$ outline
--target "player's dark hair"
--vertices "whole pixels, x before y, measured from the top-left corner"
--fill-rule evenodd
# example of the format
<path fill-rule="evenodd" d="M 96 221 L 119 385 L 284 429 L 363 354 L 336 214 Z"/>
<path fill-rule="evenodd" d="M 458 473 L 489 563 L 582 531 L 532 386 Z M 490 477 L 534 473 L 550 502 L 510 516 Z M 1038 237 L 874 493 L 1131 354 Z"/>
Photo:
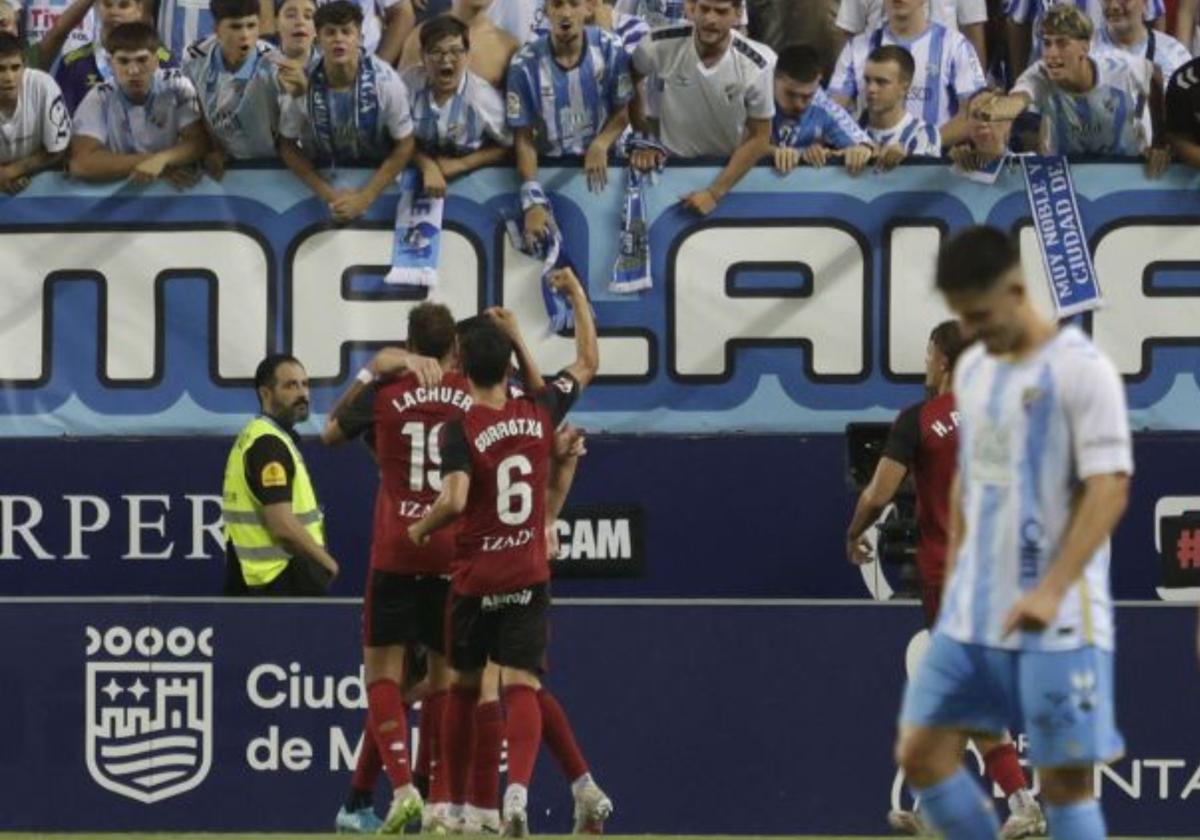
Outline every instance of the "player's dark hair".
<path fill-rule="evenodd" d="M 224 19 L 233 19 L 253 16 L 258 17 L 260 10 L 258 0 L 210 0 L 210 10 L 215 20 L 219 22 Z"/>
<path fill-rule="evenodd" d="M 407 346 L 413 352 L 436 359 L 441 359 L 447 355 L 453 346 L 456 335 L 456 325 L 448 307 L 442 304 L 427 302 L 418 305 L 410 311 L 408 319 L 408 335 Z"/>
<path fill-rule="evenodd" d="M 314 16 L 314 27 L 318 33 L 326 25 L 340 26 L 352 23 L 361 31 L 363 22 L 363 13 L 360 7 L 349 0 L 333 0 L 333 2 L 319 5 Z"/>
<path fill-rule="evenodd" d="M 989 290 L 1002 276 L 1020 262 L 1018 246 L 1008 234 L 996 228 L 987 226 L 971 226 L 961 231 L 944 243 L 939 252 L 936 265 L 936 288 L 943 293 L 980 292 Z"/>
<path fill-rule="evenodd" d="M 459 335 L 459 353 L 463 371 L 472 382 L 481 387 L 490 387 L 504 382 L 509 373 L 513 344 L 507 335 L 496 325 L 488 319 L 481 319 Z"/>
<path fill-rule="evenodd" d="M 469 30 L 464 23 L 447 13 L 431 19 L 422 26 L 419 37 L 420 46 L 423 53 L 429 52 L 440 42 L 447 39 L 457 37 L 461 38 L 464 48 L 470 49 Z"/>
<path fill-rule="evenodd" d="M 16 36 L 6 33 L 0 33 L 0 57 L 6 57 L 16 55 L 20 57 L 24 60 L 25 50 L 25 46 L 22 40 Z"/>
<path fill-rule="evenodd" d="M 157 31 L 150 23 L 142 21 L 119 24 L 106 34 L 103 44 L 110 54 L 120 51 L 133 52 L 144 50 L 155 52 L 160 48 L 161 44 Z"/>
<path fill-rule="evenodd" d="M 911 53 L 903 47 L 896 45 L 882 45 L 873 50 L 868 57 L 868 62 L 883 63 L 892 62 L 898 65 L 903 80 L 907 83 L 911 82 L 915 74 L 915 64 Z"/>
<path fill-rule="evenodd" d="M 822 70 L 822 63 L 819 55 L 814 48 L 806 44 L 796 44 L 785 48 L 778 56 L 776 67 L 776 76 L 782 76 L 797 82 L 808 83 L 819 80 Z"/>
<path fill-rule="evenodd" d="M 261 387 L 274 388 L 278 368 L 284 364 L 290 363 L 301 365 L 300 361 L 290 354 L 278 353 L 267 355 L 257 366 L 254 378 L 256 394 Z"/>
<path fill-rule="evenodd" d="M 946 358 L 949 369 L 953 370 L 958 358 L 969 343 L 965 339 L 960 323 L 956 320 L 950 319 L 939 324 L 931 331 L 930 340 L 942 355 Z"/>

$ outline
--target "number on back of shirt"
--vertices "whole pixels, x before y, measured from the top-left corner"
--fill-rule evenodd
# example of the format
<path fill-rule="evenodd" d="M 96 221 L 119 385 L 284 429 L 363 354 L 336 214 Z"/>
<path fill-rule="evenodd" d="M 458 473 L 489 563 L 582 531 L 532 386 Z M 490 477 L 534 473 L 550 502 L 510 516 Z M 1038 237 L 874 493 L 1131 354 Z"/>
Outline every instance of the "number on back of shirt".
<path fill-rule="evenodd" d="M 439 435 L 443 424 L 438 423 L 427 429 L 424 423 L 416 421 L 409 421 L 401 429 L 401 433 L 409 438 L 410 444 L 410 489 L 414 492 L 421 492 L 427 485 L 430 490 L 441 491 L 442 479 L 440 471 L 441 459 Z"/>
<path fill-rule="evenodd" d="M 519 480 L 533 474 L 533 467 L 528 458 L 523 455 L 513 455 L 501 461 L 497 469 L 497 513 L 500 520 L 504 525 L 517 526 L 524 524 L 531 515 L 533 507 L 533 488 L 528 482 Z"/>

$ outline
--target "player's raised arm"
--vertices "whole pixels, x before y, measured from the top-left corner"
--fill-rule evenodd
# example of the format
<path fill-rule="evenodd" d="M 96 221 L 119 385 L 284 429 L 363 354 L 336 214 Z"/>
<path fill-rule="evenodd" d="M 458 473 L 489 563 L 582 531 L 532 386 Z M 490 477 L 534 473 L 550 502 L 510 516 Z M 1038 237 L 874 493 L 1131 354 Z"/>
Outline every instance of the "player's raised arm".
<path fill-rule="evenodd" d="M 575 317 L 575 335 L 577 352 L 576 359 L 566 370 L 575 380 L 581 390 L 587 387 L 596 376 L 600 365 L 598 342 L 595 322 L 590 303 L 575 272 L 568 267 L 555 271 L 550 278 L 550 282 L 554 288 L 568 295 Z"/>
<path fill-rule="evenodd" d="M 485 311 L 485 315 L 492 319 L 509 338 L 512 342 L 520 370 L 521 376 L 527 388 L 532 392 L 536 393 L 546 386 L 538 366 L 523 337 L 516 319 L 511 311 L 502 307 L 491 307 Z"/>

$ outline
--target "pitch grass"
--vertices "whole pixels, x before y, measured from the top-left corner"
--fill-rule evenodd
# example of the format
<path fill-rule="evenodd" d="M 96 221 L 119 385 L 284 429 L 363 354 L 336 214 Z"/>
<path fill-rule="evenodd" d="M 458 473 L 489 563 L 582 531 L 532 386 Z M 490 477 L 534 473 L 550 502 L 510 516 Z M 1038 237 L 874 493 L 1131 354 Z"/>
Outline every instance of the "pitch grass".
<path fill-rule="evenodd" d="M 57 840 L 62 837 L 71 840 L 294 840 L 344 840 L 348 835 L 326 834 L 283 834 L 159 833 L 38 833 L 0 832 L 0 840 Z M 765 837 L 745 835 L 732 836 L 712 835 L 691 836 L 687 835 L 604 835 L 609 840 L 769 840 Z M 793 835 L 794 840 L 897 840 L 899 835 L 869 836 Z M 1200 840 L 1200 837 L 1164 837 L 1160 835 L 1144 835 L 1139 837 L 1113 838 L 1109 840 Z M 572 840 L 571 836 L 533 835 L 540 840 Z M 414 838 L 435 835 L 400 835 Z"/>

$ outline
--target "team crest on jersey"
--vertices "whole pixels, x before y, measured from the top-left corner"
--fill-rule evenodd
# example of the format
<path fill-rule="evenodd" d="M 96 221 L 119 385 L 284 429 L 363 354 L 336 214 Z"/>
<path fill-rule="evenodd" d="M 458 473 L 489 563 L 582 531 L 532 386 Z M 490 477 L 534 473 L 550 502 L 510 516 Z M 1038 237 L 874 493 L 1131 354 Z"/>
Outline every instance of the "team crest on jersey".
<path fill-rule="evenodd" d="M 506 112 L 508 119 L 512 120 L 519 119 L 521 112 L 521 103 L 519 95 L 514 91 L 509 91 L 506 97 Z"/>
<path fill-rule="evenodd" d="M 1044 390 L 1035 386 L 1026 388 L 1021 392 L 1021 401 L 1024 408 L 1029 409 L 1035 404 L 1044 396 Z"/>
<path fill-rule="evenodd" d="M 103 630 L 90 626 L 86 628 L 86 765 L 95 783 L 118 795 L 149 805 L 192 790 L 206 778 L 212 761 L 212 627 L 195 632 L 184 626 L 164 630 L 149 625 L 134 629 L 116 625 Z"/>

